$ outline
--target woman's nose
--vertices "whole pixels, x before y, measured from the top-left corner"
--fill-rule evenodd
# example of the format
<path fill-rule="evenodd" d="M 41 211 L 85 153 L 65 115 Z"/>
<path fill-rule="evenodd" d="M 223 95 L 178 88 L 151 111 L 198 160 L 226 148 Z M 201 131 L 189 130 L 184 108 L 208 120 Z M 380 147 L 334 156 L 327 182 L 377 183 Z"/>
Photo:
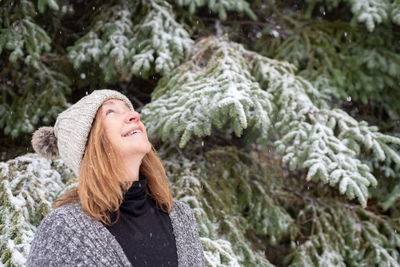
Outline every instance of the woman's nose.
<path fill-rule="evenodd" d="M 125 118 L 125 122 L 128 123 L 136 122 L 136 123 L 140 121 L 140 116 L 138 112 L 134 111 L 129 111 L 126 116 Z"/>

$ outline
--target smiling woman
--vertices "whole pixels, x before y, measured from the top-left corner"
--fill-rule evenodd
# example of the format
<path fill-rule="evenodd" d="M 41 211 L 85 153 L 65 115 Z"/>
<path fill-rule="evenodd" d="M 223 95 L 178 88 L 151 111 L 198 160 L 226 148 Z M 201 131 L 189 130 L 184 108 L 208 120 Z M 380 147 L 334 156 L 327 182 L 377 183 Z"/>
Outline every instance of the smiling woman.
<path fill-rule="evenodd" d="M 107 137 L 110 141 L 113 147 L 120 152 L 127 168 L 130 173 L 129 174 L 128 180 L 138 180 L 138 171 L 142 157 L 151 151 L 151 144 L 148 139 L 146 129 L 144 125 L 140 120 L 139 113 L 130 109 L 128 105 L 122 100 L 111 99 L 103 103 L 99 110 L 99 114 L 101 118 Z"/>
<path fill-rule="evenodd" d="M 64 266 L 68 265 L 99 266 L 204 266 L 204 257 L 195 219 L 191 210 L 187 205 L 172 198 L 163 166 L 148 138 L 146 129 L 128 98 L 116 91 L 105 89 L 95 91 L 82 99 L 58 116 L 55 127 L 42 127 L 35 132 L 32 139 L 32 144 L 36 152 L 48 158 L 54 158 L 59 155 L 78 177 L 78 186 L 64 195 L 55 203 L 53 211 L 43 219 L 35 235 L 28 260 L 28 266 Z"/>

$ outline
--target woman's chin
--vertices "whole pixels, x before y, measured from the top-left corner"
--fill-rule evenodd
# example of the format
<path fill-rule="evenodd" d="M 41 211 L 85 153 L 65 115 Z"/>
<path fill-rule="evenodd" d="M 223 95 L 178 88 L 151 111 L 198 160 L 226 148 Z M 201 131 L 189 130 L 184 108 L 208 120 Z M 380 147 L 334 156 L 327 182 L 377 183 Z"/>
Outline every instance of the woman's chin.
<path fill-rule="evenodd" d="M 147 144 L 136 145 L 131 147 L 131 153 L 138 154 L 146 154 L 150 152 L 151 150 L 151 146 L 150 142 L 147 142 Z"/>

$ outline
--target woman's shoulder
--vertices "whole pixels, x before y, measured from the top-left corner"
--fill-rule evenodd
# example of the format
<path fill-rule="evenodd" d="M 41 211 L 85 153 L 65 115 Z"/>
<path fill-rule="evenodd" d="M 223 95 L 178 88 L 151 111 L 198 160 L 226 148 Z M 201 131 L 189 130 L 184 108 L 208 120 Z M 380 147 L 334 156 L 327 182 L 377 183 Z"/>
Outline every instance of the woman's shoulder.
<path fill-rule="evenodd" d="M 76 230 L 74 226 L 79 209 L 77 204 L 68 204 L 52 210 L 49 214 L 44 217 L 36 231 L 35 236 L 31 244 L 30 253 L 28 259 L 27 266 L 47 266 L 45 265 L 60 266 L 65 265 L 67 257 L 63 251 L 71 239 Z"/>
<path fill-rule="evenodd" d="M 37 229 L 35 235 L 35 242 L 42 243 L 48 242 L 57 238 L 62 238 L 66 236 L 76 235 L 84 231 L 84 227 L 81 226 L 88 223 L 81 223 L 86 220 L 87 220 L 81 211 L 80 205 L 76 203 L 70 203 L 72 204 L 67 204 L 54 209 L 48 214 L 44 217 Z"/>
<path fill-rule="evenodd" d="M 193 214 L 193 212 L 189 205 L 184 202 L 183 201 L 174 199 L 173 202 L 174 203 L 173 206 L 172 212 L 173 212 L 180 215 L 185 215 L 192 216 Z"/>
<path fill-rule="evenodd" d="M 81 207 L 79 203 L 71 203 L 56 208 L 52 210 L 49 214 L 44 217 L 39 227 L 42 228 L 45 226 L 56 223 L 72 223 L 78 219 L 85 219 L 85 218 L 81 210 Z"/>
<path fill-rule="evenodd" d="M 84 215 L 82 211 L 79 203 L 71 203 L 56 208 L 52 210 L 49 214 L 44 217 L 36 231 L 35 236 L 35 242 L 43 243 L 48 242 L 55 242 L 59 239 L 67 239 L 75 237 L 83 238 L 86 235 L 87 231 L 92 231 L 97 230 L 98 226 L 95 221 Z"/>
<path fill-rule="evenodd" d="M 71 213 L 69 212 L 73 212 L 80 211 L 81 207 L 81 205 L 77 202 L 73 202 L 75 203 L 69 203 L 58 207 L 52 210 L 47 216 L 53 217 L 54 216 L 61 216 Z"/>
<path fill-rule="evenodd" d="M 198 231 L 197 223 L 192 209 L 189 205 L 182 201 L 178 200 L 174 200 L 174 205 L 170 215 L 174 227 L 175 241 L 176 239 L 177 250 L 181 252 L 177 254 L 181 257 L 181 262 L 186 262 L 188 266 L 205 266 L 204 261 L 204 255 Z"/>
<path fill-rule="evenodd" d="M 196 225 L 196 221 L 192 208 L 186 203 L 180 200 L 176 200 L 174 199 L 173 201 L 174 203 L 170 216 L 175 222 L 179 222 L 181 225 L 192 226 Z"/>
<path fill-rule="evenodd" d="M 186 210 L 186 209 L 190 209 L 189 205 L 182 201 L 180 200 L 174 199 L 173 198 L 174 208 Z"/>
<path fill-rule="evenodd" d="M 104 226 L 99 222 L 88 218 L 83 212 L 79 203 L 63 205 L 50 212 L 42 221 L 35 234 L 34 240 L 32 241 L 30 253 L 27 266 L 74 266 L 80 264 L 84 266 L 96 266 L 96 261 L 106 262 L 110 262 L 104 266 L 120 266 L 116 262 L 124 262 L 126 266 L 129 266 L 124 259 L 112 236 Z M 108 250 L 112 250 L 115 252 L 103 253 Z"/>

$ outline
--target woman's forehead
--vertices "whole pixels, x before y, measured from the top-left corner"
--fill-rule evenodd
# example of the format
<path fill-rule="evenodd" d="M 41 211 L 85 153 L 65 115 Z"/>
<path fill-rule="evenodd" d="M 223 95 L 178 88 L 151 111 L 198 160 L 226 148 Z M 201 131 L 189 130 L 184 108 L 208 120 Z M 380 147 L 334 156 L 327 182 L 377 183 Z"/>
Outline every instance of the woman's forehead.
<path fill-rule="evenodd" d="M 109 99 L 105 101 L 104 101 L 102 105 L 102 106 L 106 106 L 110 105 L 110 106 L 114 105 L 123 104 L 130 109 L 129 105 L 124 101 L 119 99 Z"/>

